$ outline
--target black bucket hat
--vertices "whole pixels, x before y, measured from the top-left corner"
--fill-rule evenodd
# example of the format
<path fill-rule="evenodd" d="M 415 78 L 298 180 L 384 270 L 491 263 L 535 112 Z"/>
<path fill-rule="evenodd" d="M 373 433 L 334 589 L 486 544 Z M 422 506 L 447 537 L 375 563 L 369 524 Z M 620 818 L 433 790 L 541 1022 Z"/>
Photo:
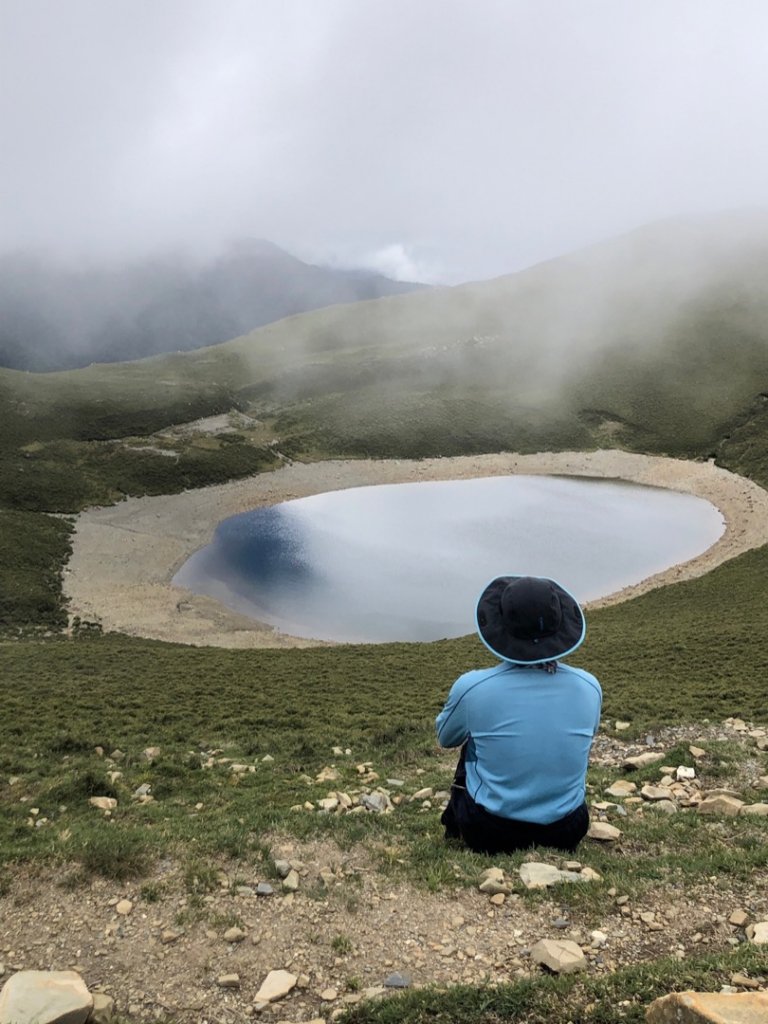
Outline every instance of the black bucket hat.
<path fill-rule="evenodd" d="M 503 660 L 517 664 L 534 664 L 557 660 L 574 651 L 584 640 L 586 629 L 584 615 L 576 599 L 559 584 L 548 578 L 509 575 L 495 578 L 485 588 L 479 598 L 476 611 L 477 630 L 482 641 L 494 655 Z"/>

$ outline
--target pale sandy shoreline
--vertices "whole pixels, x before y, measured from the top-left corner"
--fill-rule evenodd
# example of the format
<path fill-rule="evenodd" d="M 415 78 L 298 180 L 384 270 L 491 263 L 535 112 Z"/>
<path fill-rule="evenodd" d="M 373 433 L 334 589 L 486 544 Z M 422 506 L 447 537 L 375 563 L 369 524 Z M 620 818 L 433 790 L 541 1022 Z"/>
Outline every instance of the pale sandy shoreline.
<path fill-rule="evenodd" d="M 324 642 L 294 638 L 237 614 L 210 598 L 198 596 L 170 584 L 174 573 L 193 552 L 208 543 L 219 520 L 249 509 L 327 491 L 374 484 L 471 478 L 515 474 L 580 476 L 622 480 L 672 489 L 704 498 L 718 508 L 725 520 L 725 532 L 705 553 L 592 604 L 608 605 L 669 583 L 698 576 L 742 552 L 768 543 L 768 493 L 751 481 L 709 464 L 607 450 L 588 453 L 570 452 L 519 455 L 510 453 L 415 461 L 349 460 L 290 465 L 266 474 L 175 495 L 132 498 L 112 507 L 87 509 L 77 517 L 72 556 L 65 571 L 64 588 L 71 615 L 98 622 L 108 631 L 187 644 L 235 648 L 320 646 Z"/>

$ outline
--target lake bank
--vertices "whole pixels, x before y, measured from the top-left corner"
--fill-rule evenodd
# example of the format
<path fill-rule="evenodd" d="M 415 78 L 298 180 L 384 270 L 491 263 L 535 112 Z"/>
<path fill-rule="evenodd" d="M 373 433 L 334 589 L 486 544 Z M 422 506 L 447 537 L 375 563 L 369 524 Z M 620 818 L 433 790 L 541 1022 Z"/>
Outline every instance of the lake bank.
<path fill-rule="evenodd" d="M 519 454 L 510 453 L 423 460 L 349 460 L 289 465 L 273 472 L 181 494 L 128 499 L 115 506 L 88 509 L 77 517 L 72 556 L 65 572 L 64 588 L 71 614 L 100 622 L 105 630 L 180 643 L 237 648 L 319 646 L 322 642 L 291 637 L 228 609 L 211 598 L 196 595 L 170 584 L 174 574 L 191 554 L 209 542 L 220 520 L 254 508 L 333 490 L 369 485 L 519 474 L 617 479 L 675 490 L 705 498 L 721 512 L 726 523 L 722 538 L 700 555 L 592 603 L 592 607 L 615 603 L 659 586 L 700 575 L 744 551 L 768 543 L 768 493 L 753 482 L 710 464 L 613 451 Z"/>

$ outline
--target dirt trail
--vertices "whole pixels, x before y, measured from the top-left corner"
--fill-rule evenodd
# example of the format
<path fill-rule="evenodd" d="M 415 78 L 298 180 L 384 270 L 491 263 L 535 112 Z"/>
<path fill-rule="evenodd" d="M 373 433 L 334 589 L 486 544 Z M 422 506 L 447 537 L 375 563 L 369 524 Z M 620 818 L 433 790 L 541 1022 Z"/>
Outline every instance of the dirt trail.
<path fill-rule="evenodd" d="M 472 478 L 515 474 L 595 477 L 663 487 L 703 497 L 719 509 L 726 523 L 722 537 L 702 555 L 601 600 L 592 606 L 613 603 L 669 583 L 698 576 L 746 550 L 768 543 L 768 493 L 754 483 L 711 464 L 606 450 L 589 453 L 568 452 L 527 455 L 500 454 L 414 461 L 349 460 L 287 465 L 271 473 L 175 495 L 129 499 L 115 506 L 85 510 L 77 519 L 73 553 L 65 573 L 64 588 L 72 615 L 101 622 L 105 630 L 169 641 L 236 648 L 318 646 L 323 642 L 295 638 L 233 612 L 214 600 L 170 585 L 174 573 L 193 552 L 209 542 L 218 521 L 246 510 L 327 491 L 373 484 Z"/>

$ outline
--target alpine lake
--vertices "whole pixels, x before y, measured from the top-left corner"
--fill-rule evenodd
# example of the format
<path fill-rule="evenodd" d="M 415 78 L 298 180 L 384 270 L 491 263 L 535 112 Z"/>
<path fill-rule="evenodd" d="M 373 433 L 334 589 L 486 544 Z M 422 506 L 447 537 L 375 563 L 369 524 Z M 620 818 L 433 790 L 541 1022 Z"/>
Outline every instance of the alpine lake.
<path fill-rule="evenodd" d="M 213 598 L 236 611 L 293 636 L 343 642 L 429 641 L 473 632 L 476 599 L 488 581 L 498 575 L 549 575 L 583 602 L 604 596 L 702 553 L 723 534 L 724 522 L 719 510 L 703 499 L 663 489 L 595 479 L 515 475 L 476 479 L 367 486 L 320 494 L 254 510 L 224 520 L 217 526 L 212 542 L 190 557 L 174 576 L 173 584 Z"/>

